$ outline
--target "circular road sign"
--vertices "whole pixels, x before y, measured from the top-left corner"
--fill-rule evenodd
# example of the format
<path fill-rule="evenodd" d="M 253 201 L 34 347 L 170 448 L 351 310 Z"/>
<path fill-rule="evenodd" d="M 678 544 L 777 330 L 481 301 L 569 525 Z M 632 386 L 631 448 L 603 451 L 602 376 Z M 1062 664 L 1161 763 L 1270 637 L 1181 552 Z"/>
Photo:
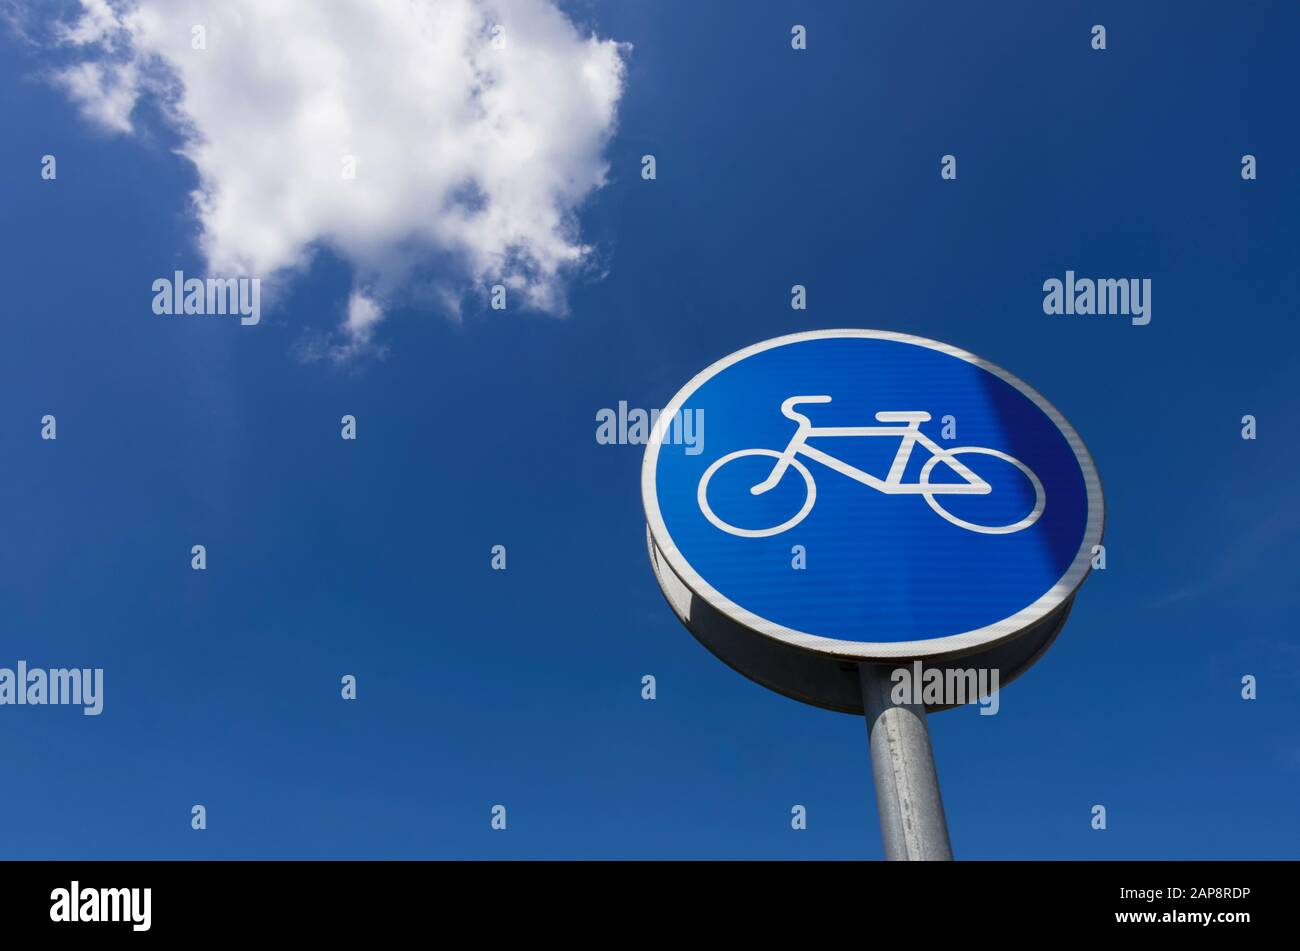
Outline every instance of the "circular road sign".
<path fill-rule="evenodd" d="M 1102 537 L 1102 486 L 1083 440 L 1050 402 L 1016 376 L 965 351 L 933 340 L 887 331 L 843 329 L 804 332 L 757 343 L 719 360 L 686 384 L 658 417 L 645 453 L 641 478 L 651 562 L 669 604 L 697 638 L 725 662 L 766 687 L 814 705 L 861 714 L 857 663 L 921 663 L 927 667 L 997 668 L 1003 685 L 1031 665 L 1059 633 Z M 685 413 L 694 413 L 695 440 L 677 439 Z"/>

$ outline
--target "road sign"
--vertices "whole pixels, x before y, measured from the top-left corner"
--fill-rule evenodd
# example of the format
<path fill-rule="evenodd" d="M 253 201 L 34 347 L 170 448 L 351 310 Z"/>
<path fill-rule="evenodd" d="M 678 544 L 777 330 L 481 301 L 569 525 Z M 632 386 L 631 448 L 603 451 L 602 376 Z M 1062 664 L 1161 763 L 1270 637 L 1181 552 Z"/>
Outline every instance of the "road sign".
<path fill-rule="evenodd" d="M 651 560 L 664 593 L 683 623 L 715 654 L 747 676 L 777 691 L 818 706 L 861 714 L 864 706 L 856 664 L 922 661 L 928 667 L 998 668 L 1003 685 L 1031 665 L 1059 632 L 1102 536 L 1102 490 L 1092 459 L 1076 431 L 1042 395 L 1005 370 L 947 344 L 899 333 L 848 329 L 805 332 L 762 342 L 720 359 L 685 385 L 660 415 L 644 455 L 642 486 Z M 702 449 L 672 441 L 670 427 L 684 410 L 703 419 Z"/>

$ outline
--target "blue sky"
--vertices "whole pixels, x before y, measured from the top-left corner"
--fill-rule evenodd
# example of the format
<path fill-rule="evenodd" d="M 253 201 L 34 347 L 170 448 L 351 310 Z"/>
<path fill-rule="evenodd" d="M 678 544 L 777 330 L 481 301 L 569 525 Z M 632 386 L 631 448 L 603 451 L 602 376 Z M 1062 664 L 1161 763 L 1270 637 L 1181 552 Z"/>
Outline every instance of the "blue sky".
<path fill-rule="evenodd" d="M 353 262 L 323 247 L 253 326 L 153 316 L 150 282 L 175 270 L 205 271 L 189 195 L 196 169 L 172 150 L 175 134 L 146 103 L 133 136 L 99 132 L 42 76 L 47 54 L 0 30 L 0 199 L 7 340 L 0 352 L 3 542 L 0 546 L 0 665 L 104 667 L 104 714 L 89 718 L 68 707 L 1 707 L 3 858 L 880 857 L 863 721 L 802 705 L 750 683 L 711 657 L 672 617 L 647 564 L 637 448 L 596 443 L 598 409 L 663 405 L 697 371 L 742 345 L 797 330 L 851 326 L 897 330 L 950 342 L 1006 367 L 1050 398 L 1088 442 L 1106 490 L 1108 568 L 1087 580 L 1063 635 L 1034 670 L 1006 690 L 997 717 L 962 708 L 930 718 L 954 849 L 959 858 L 1295 858 L 1300 852 L 1300 657 L 1295 476 L 1297 249 L 1295 5 L 1256 4 L 1248 16 L 1206 3 L 929 4 L 574 3 L 564 7 L 578 24 L 631 45 L 606 184 L 580 205 L 581 232 L 599 264 L 566 282 L 568 316 L 487 307 L 471 295 L 459 322 L 419 302 L 395 305 L 375 333 L 386 354 L 337 366 L 294 358 L 302 333 L 337 328 L 355 278 Z M 1041 283 L 1065 273 L 1152 278 L 1152 322 L 1043 315 Z M 207 546 L 209 569 L 190 571 L 190 545 Z M 1241 154 L 1258 156 L 1259 180 L 1240 179 Z M 808 26 L 808 50 L 789 49 L 792 23 Z M 359 700 L 339 699 L 342 674 L 358 677 Z M 508 831 L 488 828 L 494 803 L 508 806 Z M 1108 50 L 1089 49 L 1091 24 L 1107 26 Z M 40 156 L 57 155 L 58 180 L 40 180 Z M 942 154 L 957 155 L 958 180 L 940 181 Z M 1259 678 L 1259 700 L 1240 700 L 1242 675 Z M 58 416 L 58 441 L 38 438 L 44 414 Z M 339 439 L 342 414 L 357 416 L 359 439 Z M 808 286 L 808 310 L 788 306 L 793 283 Z M 508 546 L 508 570 L 489 570 L 494 544 Z M 1109 829 L 1089 828 L 1092 804 L 1107 806 Z M 794 803 L 808 807 L 808 830 L 789 829 Z M 209 828 L 190 830 L 192 804 L 206 805 Z M 644 673 L 657 676 L 658 700 L 639 699 Z M 1240 439 L 1242 415 L 1258 417 L 1258 440 Z M 639 178 L 644 153 L 657 156 L 657 181 Z"/>

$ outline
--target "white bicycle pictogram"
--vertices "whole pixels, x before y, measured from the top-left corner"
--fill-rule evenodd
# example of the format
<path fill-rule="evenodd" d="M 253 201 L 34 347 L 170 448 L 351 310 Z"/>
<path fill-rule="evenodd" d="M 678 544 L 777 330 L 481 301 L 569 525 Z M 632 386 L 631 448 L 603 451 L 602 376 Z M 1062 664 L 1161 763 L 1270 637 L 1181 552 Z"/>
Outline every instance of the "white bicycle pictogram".
<path fill-rule="evenodd" d="M 783 452 L 762 448 L 743 449 L 723 456 L 710 465 L 699 481 L 697 497 L 700 510 L 715 527 L 735 536 L 757 538 L 777 535 L 798 525 L 812 511 L 816 498 L 816 486 L 812 473 L 796 456 L 803 455 L 886 495 L 921 495 L 935 512 L 952 524 L 970 531 L 985 534 L 1011 534 L 1035 524 L 1045 509 L 1046 497 L 1041 481 L 1027 465 L 1004 452 L 980 446 L 942 447 L 920 431 L 920 424 L 932 418 L 926 411 L 884 411 L 874 414 L 877 422 L 906 424 L 901 426 L 814 427 L 808 417 L 795 411 L 796 406 L 809 403 L 830 403 L 831 396 L 792 396 L 782 402 L 781 413 L 799 425 Z M 751 529 L 736 527 L 718 517 L 707 500 L 707 487 L 718 469 L 736 459 L 765 455 L 776 460 L 769 477 L 750 488 L 751 495 L 759 496 L 776 487 L 791 466 L 803 477 L 807 493 L 803 505 L 793 517 L 771 528 Z M 1036 496 L 1032 510 L 1020 520 L 1004 525 L 981 525 L 953 516 L 935 498 L 941 495 L 988 495 L 992 490 L 991 485 L 956 458 L 963 453 L 992 456 L 1013 465 L 1030 480 Z M 902 439 L 888 474 L 883 480 L 805 443 L 812 437 L 898 437 Z M 919 444 L 931 453 L 914 483 L 902 482 L 913 448 Z M 929 483 L 931 471 L 942 461 L 964 482 Z"/>

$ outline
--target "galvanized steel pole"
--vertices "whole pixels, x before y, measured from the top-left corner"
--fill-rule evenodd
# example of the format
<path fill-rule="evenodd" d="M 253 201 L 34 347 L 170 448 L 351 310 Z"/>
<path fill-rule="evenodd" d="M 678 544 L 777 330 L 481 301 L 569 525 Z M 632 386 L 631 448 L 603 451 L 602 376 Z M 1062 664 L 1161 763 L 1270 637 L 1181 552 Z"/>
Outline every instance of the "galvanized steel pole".
<path fill-rule="evenodd" d="M 923 704 L 896 704 L 892 700 L 891 666 L 860 664 L 859 669 L 885 857 L 889 860 L 952 860 L 952 853 Z"/>

